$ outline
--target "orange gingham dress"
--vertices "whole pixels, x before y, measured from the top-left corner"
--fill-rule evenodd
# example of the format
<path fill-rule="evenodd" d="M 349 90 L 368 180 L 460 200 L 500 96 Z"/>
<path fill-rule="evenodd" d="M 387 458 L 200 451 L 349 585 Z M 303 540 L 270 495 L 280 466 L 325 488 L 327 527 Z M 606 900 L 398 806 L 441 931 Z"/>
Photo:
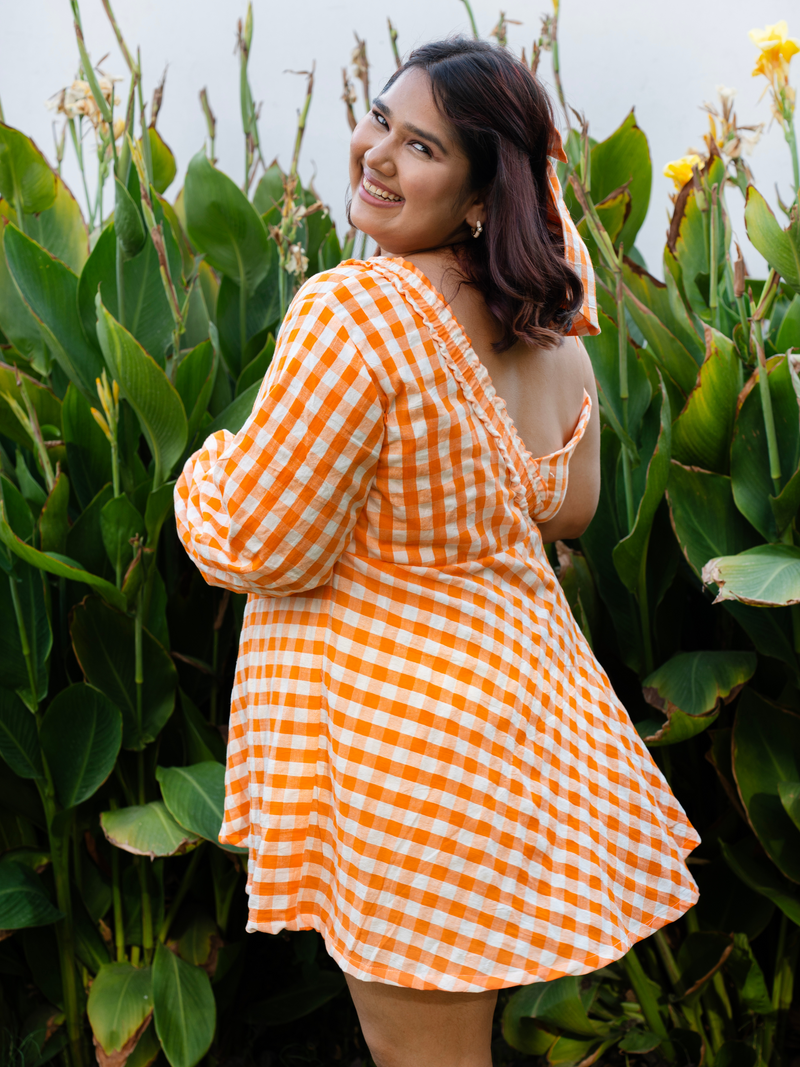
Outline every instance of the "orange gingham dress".
<path fill-rule="evenodd" d="M 238 434 L 218 431 L 188 460 L 174 490 L 179 536 L 209 583 L 249 594 L 241 634 L 228 741 L 225 813 L 219 840 L 248 848 L 249 931 L 315 928 L 342 969 L 357 978 L 410 987 L 467 992 L 536 982 L 598 969 L 695 904 L 698 892 L 684 859 L 700 840 L 645 747 L 578 627 L 545 553 L 537 524 L 556 515 L 567 489 L 569 458 L 587 426 L 592 402 L 586 393 L 572 440 L 551 456 L 534 459 L 525 448 L 484 367 L 438 292 L 412 264 L 396 257 L 347 262 L 304 283 L 290 307 L 252 414 Z M 593 279 L 586 251 L 566 211 L 551 167 L 554 201 L 564 221 L 567 255 L 584 276 L 586 299 L 573 333 L 597 332 Z"/>

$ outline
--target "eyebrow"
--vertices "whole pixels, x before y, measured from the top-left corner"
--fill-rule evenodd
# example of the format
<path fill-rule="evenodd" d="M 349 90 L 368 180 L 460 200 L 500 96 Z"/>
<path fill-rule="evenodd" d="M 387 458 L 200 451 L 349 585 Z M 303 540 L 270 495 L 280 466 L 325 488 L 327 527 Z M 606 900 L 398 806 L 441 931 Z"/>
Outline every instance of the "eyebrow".
<path fill-rule="evenodd" d="M 406 123 L 401 123 L 402 127 L 409 132 L 421 138 L 421 139 L 430 141 L 435 144 L 444 156 L 449 154 L 441 140 L 433 134 L 422 129 L 412 124 Z M 373 105 L 379 108 L 390 120 L 393 116 L 391 110 L 380 97 L 373 99 Z"/>

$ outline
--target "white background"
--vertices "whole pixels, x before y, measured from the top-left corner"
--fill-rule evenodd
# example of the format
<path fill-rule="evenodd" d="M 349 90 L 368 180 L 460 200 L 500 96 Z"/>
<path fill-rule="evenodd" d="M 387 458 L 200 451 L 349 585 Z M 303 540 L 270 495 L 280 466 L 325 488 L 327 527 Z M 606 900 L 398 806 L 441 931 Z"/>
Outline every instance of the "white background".
<path fill-rule="evenodd" d="M 788 17 L 790 34 L 800 35 L 800 14 L 784 0 L 601 0 L 562 0 L 560 47 L 563 85 L 569 102 L 589 118 L 591 135 L 600 140 L 612 133 L 632 107 L 649 141 L 655 169 L 649 214 L 636 242 L 653 274 L 663 278 L 661 262 L 672 183 L 660 174 L 665 163 L 701 145 L 708 119 L 699 106 L 716 98 L 715 87 L 721 83 L 738 89 L 737 110 L 741 123 L 771 122 L 768 95 L 759 102 L 765 81 L 750 77 L 756 53 L 747 31 Z M 316 88 L 301 159 L 301 177 L 312 177 L 343 233 L 349 132 L 341 99 L 341 67 L 350 62 L 354 30 L 367 39 L 374 96 L 394 68 L 386 25 L 388 15 L 398 29 L 401 50 L 469 27 L 461 0 L 254 0 L 255 28 L 250 73 L 255 99 L 263 102 L 260 129 L 264 155 L 289 165 L 297 112 L 304 94 L 304 79 L 286 70 L 307 70 L 316 59 Z M 111 0 L 129 47 L 141 46 L 146 99 L 168 63 L 169 71 L 158 128 L 178 159 L 179 173 L 167 196 L 175 197 L 190 157 L 204 146 L 206 129 L 197 94 L 205 86 L 218 121 L 216 151 L 220 166 L 239 184 L 243 174 L 243 142 L 239 109 L 238 58 L 234 53 L 236 20 L 246 12 L 246 0 Z M 46 98 L 73 80 L 78 61 L 69 0 L 0 0 L 0 93 L 6 122 L 28 133 L 53 161 L 53 114 L 43 107 Z M 749 159 L 758 187 L 775 208 L 775 182 L 785 203 L 791 198 L 791 163 L 780 126 L 772 123 Z M 93 62 L 110 53 L 102 68 L 113 74 L 128 74 L 100 0 L 80 0 L 85 36 Z M 548 0 L 503 0 L 507 16 L 524 24 L 509 27 L 509 42 L 516 52 L 538 35 L 541 13 L 550 10 Z M 727 193 L 736 235 L 742 244 L 751 275 L 763 272 L 763 262 L 745 241 L 741 195 L 732 187 Z M 472 0 L 480 32 L 487 35 L 497 21 L 496 0 Z M 62 174 L 83 204 L 73 152 L 68 142 Z M 545 55 L 539 69 L 545 84 L 552 86 L 550 55 Z M 797 56 L 791 81 L 798 84 L 800 60 Z M 116 90 L 126 99 L 126 80 Z"/>

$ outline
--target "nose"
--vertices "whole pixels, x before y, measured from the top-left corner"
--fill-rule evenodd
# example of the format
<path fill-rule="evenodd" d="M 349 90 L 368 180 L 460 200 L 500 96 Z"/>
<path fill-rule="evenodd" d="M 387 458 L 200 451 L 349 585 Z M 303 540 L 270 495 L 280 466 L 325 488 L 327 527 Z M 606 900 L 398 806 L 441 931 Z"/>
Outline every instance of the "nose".
<path fill-rule="evenodd" d="M 364 153 L 364 161 L 369 169 L 387 176 L 392 176 L 397 172 L 393 157 L 393 151 L 390 137 L 384 137 Z"/>

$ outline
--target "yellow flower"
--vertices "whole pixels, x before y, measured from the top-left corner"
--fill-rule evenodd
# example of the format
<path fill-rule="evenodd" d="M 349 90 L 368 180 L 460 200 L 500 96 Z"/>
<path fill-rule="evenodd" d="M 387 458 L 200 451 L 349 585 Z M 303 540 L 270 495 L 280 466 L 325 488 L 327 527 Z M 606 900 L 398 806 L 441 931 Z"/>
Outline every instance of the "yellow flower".
<path fill-rule="evenodd" d="M 788 79 L 789 65 L 792 56 L 800 52 L 800 41 L 788 35 L 788 26 L 784 19 L 775 24 L 766 26 L 763 30 L 755 29 L 750 31 L 749 36 L 760 51 L 753 72 L 753 76 L 763 75 L 773 84 L 785 85 Z"/>
<path fill-rule="evenodd" d="M 703 161 L 699 155 L 695 154 L 691 154 L 670 162 L 664 167 L 663 174 L 667 177 L 673 180 L 676 190 L 680 190 L 687 182 L 691 181 L 693 175 L 692 168 L 694 165 L 701 166 Z"/>

